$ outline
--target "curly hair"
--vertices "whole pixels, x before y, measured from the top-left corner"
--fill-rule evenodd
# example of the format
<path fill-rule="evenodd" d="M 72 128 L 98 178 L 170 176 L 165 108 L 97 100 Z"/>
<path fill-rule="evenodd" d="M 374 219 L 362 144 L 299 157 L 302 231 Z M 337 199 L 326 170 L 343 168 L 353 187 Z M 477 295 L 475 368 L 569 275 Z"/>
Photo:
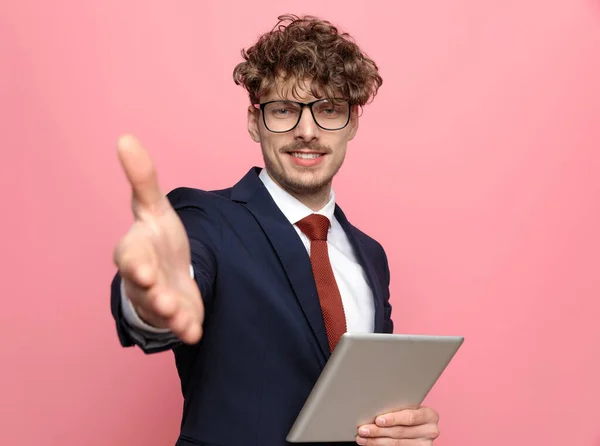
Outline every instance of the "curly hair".
<path fill-rule="evenodd" d="M 244 60 L 236 66 L 233 72 L 234 82 L 247 90 L 252 104 L 258 103 L 260 97 L 272 89 L 277 79 L 294 81 L 293 94 L 298 97 L 299 82 L 311 80 L 311 94 L 316 97 L 324 97 L 332 99 L 340 94 L 353 105 L 363 106 L 374 98 L 382 82 L 377 65 L 361 50 L 347 33 L 342 33 L 329 22 L 310 16 L 283 15 L 278 17 L 279 21 L 271 31 L 262 35 L 252 47 L 241 52 Z"/>

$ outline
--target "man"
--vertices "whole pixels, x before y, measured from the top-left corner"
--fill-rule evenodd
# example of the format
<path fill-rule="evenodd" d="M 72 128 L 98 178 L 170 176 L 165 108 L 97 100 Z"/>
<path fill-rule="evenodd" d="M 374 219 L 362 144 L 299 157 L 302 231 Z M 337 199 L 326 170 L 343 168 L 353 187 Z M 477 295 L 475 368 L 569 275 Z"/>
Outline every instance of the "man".
<path fill-rule="evenodd" d="M 287 434 L 343 331 L 393 332 L 389 299 L 389 271 L 385 253 L 380 244 L 351 225 L 336 202 L 331 180 L 344 162 L 347 144 L 357 133 L 360 108 L 374 96 L 382 81 L 374 62 L 330 23 L 311 17 L 282 16 L 277 26 L 243 54 L 245 60 L 234 69 L 234 80 L 249 92 L 248 129 L 251 138 L 261 146 L 265 169 L 253 168 L 232 188 L 210 192 L 181 187 L 164 196 L 160 191 L 151 158 L 136 139 L 128 135 L 118 141 L 118 155 L 133 192 L 132 208 L 136 221 L 115 248 L 115 262 L 119 270 L 112 284 L 112 309 L 122 346 L 137 345 L 148 353 L 173 350 L 185 401 L 178 445 L 284 445 Z M 356 443 L 369 445 L 428 445 L 438 436 L 437 413 L 428 407 L 391 413 L 357 430 Z"/>

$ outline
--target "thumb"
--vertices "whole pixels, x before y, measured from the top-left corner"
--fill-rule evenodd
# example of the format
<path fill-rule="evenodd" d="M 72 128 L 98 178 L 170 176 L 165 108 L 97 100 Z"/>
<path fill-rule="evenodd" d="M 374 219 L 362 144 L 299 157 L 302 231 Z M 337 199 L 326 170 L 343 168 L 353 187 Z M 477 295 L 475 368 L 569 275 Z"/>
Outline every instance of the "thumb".
<path fill-rule="evenodd" d="M 119 160 L 132 189 L 133 199 L 137 207 L 150 211 L 162 202 L 164 198 L 159 186 L 155 166 L 149 154 L 135 137 L 128 135 L 120 137 L 117 144 L 117 153 Z"/>

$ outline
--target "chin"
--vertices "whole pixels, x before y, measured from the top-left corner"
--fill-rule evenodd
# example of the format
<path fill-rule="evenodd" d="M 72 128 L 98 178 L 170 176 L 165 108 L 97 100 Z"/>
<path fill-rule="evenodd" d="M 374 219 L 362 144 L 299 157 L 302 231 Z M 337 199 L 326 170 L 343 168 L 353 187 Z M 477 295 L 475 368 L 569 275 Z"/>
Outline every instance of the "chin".
<path fill-rule="evenodd" d="M 314 194 L 331 184 L 332 177 L 321 175 L 317 175 L 308 172 L 300 175 L 286 175 L 282 180 L 286 188 L 300 194 Z"/>

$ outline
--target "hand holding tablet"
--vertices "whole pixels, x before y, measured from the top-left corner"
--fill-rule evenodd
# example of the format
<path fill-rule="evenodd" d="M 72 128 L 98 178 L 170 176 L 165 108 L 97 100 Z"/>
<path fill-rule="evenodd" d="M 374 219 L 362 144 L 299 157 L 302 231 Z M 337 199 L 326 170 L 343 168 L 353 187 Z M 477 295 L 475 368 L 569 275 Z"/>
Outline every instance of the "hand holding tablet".
<path fill-rule="evenodd" d="M 399 444 L 394 440 L 414 440 L 423 445 L 432 443 L 439 435 L 439 429 L 437 424 L 439 420 L 438 413 L 433 409 L 426 407 L 421 407 L 417 409 L 405 409 L 376 417 L 375 424 L 364 425 L 359 428 L 356 438 L 357 444 L 369 446 L 370 444 L 384 446 L 380 439 L 386 439 L 389 445 Z"/>

